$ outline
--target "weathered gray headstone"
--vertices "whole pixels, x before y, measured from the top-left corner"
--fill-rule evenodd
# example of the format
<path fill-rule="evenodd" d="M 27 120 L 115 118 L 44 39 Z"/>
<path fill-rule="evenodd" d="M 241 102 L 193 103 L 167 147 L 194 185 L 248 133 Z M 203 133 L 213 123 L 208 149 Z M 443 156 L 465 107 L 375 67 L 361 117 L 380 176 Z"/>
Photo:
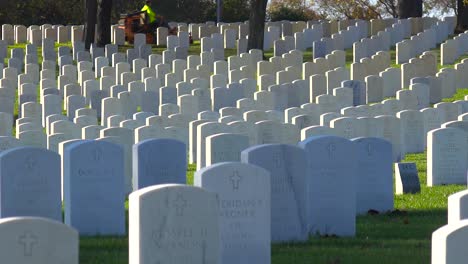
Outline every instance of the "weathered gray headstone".
<path fill-rule="evenodd" d="M 0 253 L 3 262 L 7 263 L 24 264 L 78 264 L 79 256 L 79 239 L 77 231 L 59 222 L 49 220 L 44 218 L 32 217 L 14 217 L 12 218 L 5 218 L 0 220 Z"/>
<path fill-rule="evenodd" d="M 119 146 L 115 144 L 103 141 L 89 141 L 85 140 L 75 142 L 65 147 L 63 155 L 63 174 L 64 190 L 65 216 L 65 223 L 74 227 L 83 235 L 121 235 L 125 233 L 125 209 L 124 204 L 125 200 L 124 191 L 124 156 L 123 149 Z"/>
<path fill-rule="evenodd" d="M 59 155 L 54 152 L 43 149 L 31 147 L 20 147 L 4 151 L 0 153 L 0 167 L 1 191 L 2 195 L 0 213 L 0 217 L 29 216 L 43 217 L 59 221 L 62 219 L 61 208 L 61 198 L 60 159 Z"/>
<path fill-rule="evenodd" d="M 216 195 L 200 188 L 183 185 L 167 184 L 148 187 L 134 192 L 129 197 L 129 264 L 147 264 L 180 263 L 203 264 L 214 264 L 219 263 L 220 257 L 219 215 L 218 202 Z"/>
<path fill-rule="evenodd" d="M 411 194 L 419 193 L 421 188 L 419 179 L 418 175 L 418 171 L 415 163 L 395 163 L 395 180 L 396 194 L 402 194 L 413 193 Z"/>
<path fill-rule="evenodd" d="M 227 162 L 210 166 L 196 172 L 195 179 L 195 185 L 216 194 L 219 200 L 219 217 L 221 256 L 221 263 L 271 263 L 271 246 L 270 213 L 271 209 L 270 202 L 270 180 L 269 173 L 264 169 L 253 165 L 235 162 Z"/>
<path fill-rule="evenodd" d="M 306 152 L 298 147 L 289 145 L 275 144 L 269 144 L 252 147 L 242 152 L 242 162 L 258 166 L 264 168 L 270 173 L 271 179 L 271 236 L 273 242 L 300 241 L 306 240 L 308 236 L 306 218 L 307 190 L 306 174 L 307 168 Z"/>
<path fill-rule="evenodd" d="M 345 236 L 354 236 L 356 231 L 356 196 L 357 166 L 356 148 L 355 144 L 348 140 L 343 138 L 332 136 L 318 136 L 311 137 L 299 143 L 300 147 L 306 150 L 309 165 L 307 178 L 309 187 L 308 194 L 308 211 L 307 216 L 309 233 L 313 234 Z"/>

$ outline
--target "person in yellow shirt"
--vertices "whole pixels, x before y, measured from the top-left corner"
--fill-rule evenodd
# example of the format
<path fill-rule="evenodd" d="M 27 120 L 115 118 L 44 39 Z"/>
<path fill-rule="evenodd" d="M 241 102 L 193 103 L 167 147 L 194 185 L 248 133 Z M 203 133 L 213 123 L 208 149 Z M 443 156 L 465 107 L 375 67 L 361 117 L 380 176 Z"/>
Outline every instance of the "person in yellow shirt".
<path fill-rule="evenodd" d="M 144 6 L 141 10 L 143 12 L 147 11 L 146 12 L 148 17 L 148 20 L 150 24 L 155 22 L 156 20 L 156 14 L 151 7 L 152 0 L 147 0 L 145 5 Z"/>
<path fill-rule="evenodd" d="M 161 17 L 156 15 L 156 14 L 151 7 L 152 1 L 150 0 L 146 0 L 144 7 L 140 10 L 143 12 L 146 12 L 149 24 L 149 28 L 153 31 L 154 31 L 159 27 L 165 27 L 169 28 L 169 26 Z"/>

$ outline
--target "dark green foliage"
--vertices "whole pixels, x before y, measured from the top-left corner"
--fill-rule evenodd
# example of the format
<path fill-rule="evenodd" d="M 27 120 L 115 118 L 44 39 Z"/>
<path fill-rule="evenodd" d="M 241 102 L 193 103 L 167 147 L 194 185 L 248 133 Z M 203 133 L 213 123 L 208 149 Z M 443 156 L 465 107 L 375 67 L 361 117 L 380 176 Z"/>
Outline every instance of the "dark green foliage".
<path fill-rule="evenodd" d="M 242 22 L 248 20 L 249 18 L 250 11 L 249 6 L 249 0 L 223 0 L 223 22 Z"/>
<path fill-rule="evenodd" d="M 285 6 L 282 6 L 277 9 L 269 12 L 269 17 L 271 21 L 280 21 L 284 20 L 295 21 L 306 21 L 310 19 L 307 13 L 306 13 L 301 10 L 297 9 L 289 8 Z"/>
<path fill-rule="evenodd" d="M 54 24 L 79 24 L 83 23 L 84 13 L 84 0 L 16 0 L 12 1 L 8 0 L 1 4 L 0 5 L 0 24 L 19 24 L 27 26 L 31 25 Z"/>

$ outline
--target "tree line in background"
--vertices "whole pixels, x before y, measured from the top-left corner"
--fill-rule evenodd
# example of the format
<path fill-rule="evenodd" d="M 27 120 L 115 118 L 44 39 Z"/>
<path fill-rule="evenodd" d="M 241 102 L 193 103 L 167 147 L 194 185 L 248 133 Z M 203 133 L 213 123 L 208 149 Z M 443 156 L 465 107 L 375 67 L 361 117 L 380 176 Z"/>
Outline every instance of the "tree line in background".
<path fill-rule="evenodd" d="M 276 21 L 287 20 L 292 21 L 322 19 L 367 19 L 393 17 L 410 17 L 417 13 L 433 15 L 457 14 L 457 3 L 461 1 L 453 0 L 358 0 L 353 1 L 345 0 L 270 0 L 266 10 L 266 20 Z M 54 24 L 83 24 L 85 17 L 85 0 L 17 0 L 0 2 L 0 25 L 5 23 L 29 25 Z M 154 0 L 153 7 L 156 12 L 164 16 L 169 20 L 188 22 L 195 22 L 216 21 L 216 0 Z M 249 20 L 250 12 L 250 0 L 223 0 L 223 22 L 229 22 L 244 21 Z M 144 4 L 144 0 L 131 1 L 121 0 L 113 0 L 112 11 L 112 22 L 116 22 L 121 14 L 139 10 Z M 421 6 L 421 10 L 412 10 L 417 6 Z"/>

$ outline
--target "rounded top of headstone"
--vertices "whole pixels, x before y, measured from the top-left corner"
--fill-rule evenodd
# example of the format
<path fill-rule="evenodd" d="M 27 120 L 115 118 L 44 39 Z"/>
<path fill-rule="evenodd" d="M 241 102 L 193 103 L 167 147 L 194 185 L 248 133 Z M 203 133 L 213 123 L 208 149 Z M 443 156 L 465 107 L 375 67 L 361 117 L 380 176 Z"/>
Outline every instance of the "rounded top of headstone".
<path fill-rule="evenodd" d="M 133 146 L 140 146 L 145 145 L 143 146 L 150 145 L 169 145 L 173 147 L 179 147 L 176 145 L 178 145 L 184 149 L 185 149 L 185 143 L 179 140 L 167 138 L 159 138 L 155 139 L 154 138 L 150 139 L 147 139 L 137 143 Z"/>
<path fill-rule="evenodd" d="M 258 145 L 250 147 L 242 151 L 242 156 L 258 152 L 264 152 L 271 153 L 275 151 L 275 150 L 284 151 L 296 151 L 303 152 L 304 150 L 296 146 L 288 144 L 261 144 L 263 145 Z"/>
<path fill-rule="evenodd" d="M 346 142 L 351 142 L 347 139 L 342 137 L 331 135 L 320 135 L 316 136 L 313 136 L 306 139 L 298 143 L 299 146 L 303 148 L 307 147 L 310 143 L 312 143 L 320 141 L 330 141 L 339 142 L 337 141 Z"/>
<path fill-rule="evenodd" d="M 461 220 L 461 221 L 440 227 L 440 228 L 433 232 L 432 236 L 434 240 L 434 238 L 438 238 L 447 237 L 453 234 L 454 232 L 463 230 L 468 229 L 468 220 Z"/>
<path fill-rule="evenodd" d="M 0 153 L 0 159 L 8 155 L 16 154 L 19 155 L 23 156 L 23 153 L 28 155 L 29 156 L 36 155 L 41 156 L 46 155 L 59 157 L 59 155 L 53 151 L 48 150 L 43 148 L 30 146 L 21 146 L 6 150 Z"/>
<path fill-rule="evenodd" d="M 133 192 L 129 195 L 129 200 L 132 199 L 132 201 L 136 197 L 143 197 L 156 191 L 173 190 L 189 190 L 201 193 L 204 193 L 211 194 L 211 192 L 209 192 L 199 187 L 191 186 L 183 184 L 158 184 L 160 185 L 155 185 L 143 188 Z"/>

